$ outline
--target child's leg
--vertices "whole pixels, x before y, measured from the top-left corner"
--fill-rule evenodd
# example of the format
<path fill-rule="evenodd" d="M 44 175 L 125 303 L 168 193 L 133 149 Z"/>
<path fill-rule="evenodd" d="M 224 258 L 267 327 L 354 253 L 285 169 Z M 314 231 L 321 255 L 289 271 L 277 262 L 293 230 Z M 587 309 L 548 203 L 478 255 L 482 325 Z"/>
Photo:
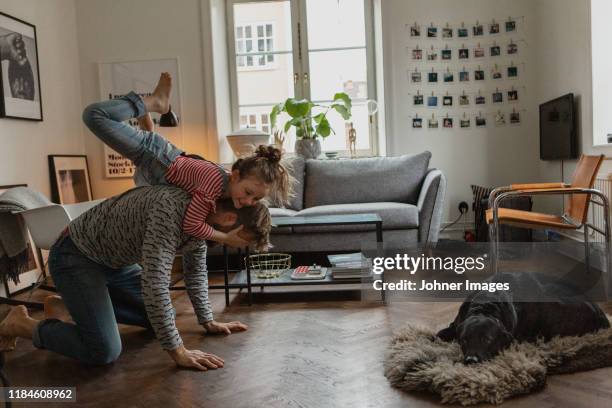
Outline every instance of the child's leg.
<path fill-rule="evenodd" d="M 141 98 L 132 92 L 121 98 L 92 104 L 86 108 L 83 114 L 83 120 L 92 132 L 106 144 L 124 156 L 133 161 L 135 165 L 141 167 L 141 173 L 145 174 L 145 178 L 149 184 L 166 183 L 163 178 L 164 170 L 183 152 L 170 143 L 157 133 L 138 129 L 122 122 L 128 119 L 142 117 L 149 112 L 160 112 L 168 110 L 169 93 L 171 88 L 171 81 L 169 75 L 162 74 L 160 81 L 152 95 Z"/>

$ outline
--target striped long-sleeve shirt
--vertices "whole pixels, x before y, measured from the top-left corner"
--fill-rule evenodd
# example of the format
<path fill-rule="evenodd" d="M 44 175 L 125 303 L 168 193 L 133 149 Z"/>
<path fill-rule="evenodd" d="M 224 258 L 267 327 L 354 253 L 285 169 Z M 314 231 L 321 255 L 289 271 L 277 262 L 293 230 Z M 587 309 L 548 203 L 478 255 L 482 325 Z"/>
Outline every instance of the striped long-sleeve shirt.
<path fill-rule="evenodd" d="M 108 199 L 71 222 L 69 229 L 72 240 L 82 253 L 94 261 L 112 268 L 118 268 L 138 263 L 142 265 L 142 293 L 147 314 L 158 339 L 165 350 L 173 350 L 181 345 L 182 341 L 175 323 L 169 288 L 171 271 L 176 252 L 179 248 L 183 254 L 184 279 L 189 296 L 200 324 L 213 320 L 212 310 L 208 297 L 208 275 L 206 265 L 207 247 L 205 241 L 193 238 L 182 232 L 182 222 L 191 197 L 186 191 L 173 186 L 152 186 L 135 188 L 121 195 Z"/>
<path fill-rule="evenodd" d="M 206 223 L 206 218 L 209 213 L 215 211 L 215 202 L 223 193 L 227 176 L 224 170 L 216 164 L 209 161 L 180 156 L 171 165 L 166 173 L 166 180 L 174 185 L 181 187 L 192 195 L 192 199 L 187 209 L 183 223 L 183 232 L 199 239 L 210 239 L 213 233 L 213 227 Z"/>

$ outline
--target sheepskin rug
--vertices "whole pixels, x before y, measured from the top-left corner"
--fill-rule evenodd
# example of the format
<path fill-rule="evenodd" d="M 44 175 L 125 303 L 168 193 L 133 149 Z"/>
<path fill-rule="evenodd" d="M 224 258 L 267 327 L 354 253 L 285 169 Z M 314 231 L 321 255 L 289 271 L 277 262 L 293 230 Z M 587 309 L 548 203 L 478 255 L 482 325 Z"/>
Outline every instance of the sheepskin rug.
<path fill-rule="evenodd" d="M 484 402 L 498 404 L 515 395 L 525 394 L 545 387 L 547 374 L 561 374 L 593 369 L 612 365 L 612 328 L 581 336 L 557 337 L 548 342 L 526 343 L 515 343 L 493 359 L 484 363 L 465 366 L 462 362 L 463 355 L 457 342 L 447 343 L 437 338 L 434 331 L 409 325 L 394 335 L 390 346 L 390 350 L 384 363 L 385 375 L 393 386 L 406 391 L 426 391 L 440 395 L 442 403 L 467 405 L 471 405 Z"/>

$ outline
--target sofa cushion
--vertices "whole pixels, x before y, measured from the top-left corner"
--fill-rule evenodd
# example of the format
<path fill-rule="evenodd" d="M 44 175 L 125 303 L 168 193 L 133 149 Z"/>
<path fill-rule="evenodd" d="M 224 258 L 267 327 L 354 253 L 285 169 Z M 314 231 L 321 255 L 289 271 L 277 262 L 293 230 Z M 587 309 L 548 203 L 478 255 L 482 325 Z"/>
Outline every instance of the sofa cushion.
<path fill-rule="evenodd" d="M 306 209 L 296 213 L 295 216 L 316 216 L 365 213 L 375 213 L 379 215 L 383 221 L 383 230 L 418 228 L 418 212 L 417 207 L 411 204 L 407 204 L 391 202 L 379 202 L 377 203 L 366 203 L 344 204 L 318 206 Z M 365 224 L 363 225 L 337 225 L 305 227 L 294 227 L 294 233 L 313 232 L 336 232 L 359 231 L 371 231 L 375 229 L 375 224 Z"/>
<path fill-rule="evenodd" d="M 346 160 L 307 160 L 306 165 L 306 170 L 304 194 L 304 207 L 308 208 L 322 205 L 377 202 L 396 202 L 416 204 L 422 182 L 428 169 L 431 153 L 427 151 L 416 155 L 393 157 L 370 158 Z"/>
<path fill-rule="evenodd" d="M 289 209 L 283 208 L 275 208 L 269 207 L 269 212 L 272 217 L 290 217 L 296 215 L 297 211 Z M 281 227 L 277 228 L 273 228 L 271 233 L 291 233 L 292 231 L 291 227 Z"/>

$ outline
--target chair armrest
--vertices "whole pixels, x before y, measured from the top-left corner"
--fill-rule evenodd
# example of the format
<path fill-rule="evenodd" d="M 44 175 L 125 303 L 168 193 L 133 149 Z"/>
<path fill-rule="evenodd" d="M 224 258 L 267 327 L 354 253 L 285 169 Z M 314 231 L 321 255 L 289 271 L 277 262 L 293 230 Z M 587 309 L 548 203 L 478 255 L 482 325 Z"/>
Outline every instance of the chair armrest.
<path fill-rule="evenodd" d="M 419 242 L 428 244 L 437 242 L 442 219 L 443 207 L 443 202 L 446 190 L 446 178 L 440 170 L 434 169 L 430 169 L 426 175 L 421 188 L 417 202 L 417 208 L 419 212 Z"/>
<path fill-rule="evenodd" d="M 511 190 L 524 190 L 528 189 L 532 190 L 537 189 L 549 189 L 562 188 L 569 187 L 569 185 L 565 183 L 559 182 L 553 183 L 532 183 L 516 184 L 512 184 L 510 187 Z"/>

